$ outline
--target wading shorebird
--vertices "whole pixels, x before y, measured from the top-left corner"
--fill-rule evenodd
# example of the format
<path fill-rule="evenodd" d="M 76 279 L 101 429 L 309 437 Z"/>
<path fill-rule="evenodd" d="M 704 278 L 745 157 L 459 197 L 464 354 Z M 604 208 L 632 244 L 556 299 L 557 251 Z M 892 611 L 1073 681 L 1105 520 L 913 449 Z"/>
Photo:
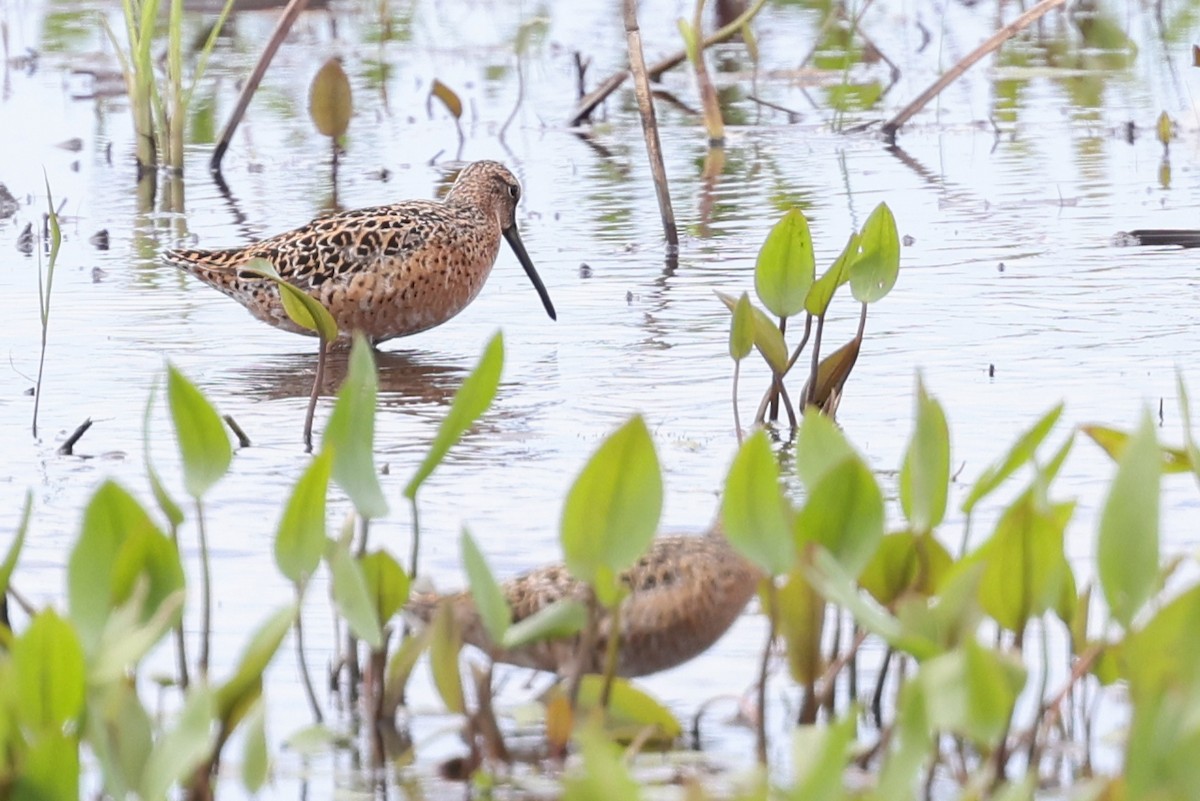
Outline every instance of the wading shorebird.
<path fill-rule="evenodd" d="M 245 246 L 214 250 L 178 249 L 167 251 L 163 260 L 188 272 L 241 303 L 257 318 L 286 331 L 314 335 L 288 318 L 274 282 L 244 268 L 252 259 L 262 258 L 272 263 L 282 279 L 308 293 L 330 311 L 339 328 L 339 341 L 347 341 L 354 331 L 360 331 L 374 344 L 426 330 L 442 324 L 463 310 L 479 293 L 497 258 L 501 235 L 508 242 L 537 291 L 550 318 L 557 319 L 553 304 L 520 238 L 514 215 L 522 192 L 518 181 L 501 163 L 480 160 L 464 167 L 442 201 L 414 200 L 323 216 L 297 229 Z"/>
<path fill-rule="evenodd" d="M 621 608 L 617 675 L 625 677 L 643 676 L 677 666 L 704 652 L 726 632 L 752 597 L 764 575 L 735 551 L 721 532 L 714 529 L 703 535 L 659 537 L 633 567 L 620 576 L 629 593 Z M 451 603 L 464 641 L 485 652 L 495 661 L 568 675 L 575 666 L 582 635 L 537 643 L 509 651 L 498 647 L 488 636 L 469 592 L 440 596 L 433 593 L 417 594 L 405 609 L 410 615 L 428 624 L 440 603 Z M 561 564 L 537 569 L 501 584 L 503 593 L 512 611 L 514 624 L 566 597 L 586 602 L 587 588 Z M 583 659 L 583 672 L 602 673 L 612 618 L 602 611 L 597 639 Z"/>

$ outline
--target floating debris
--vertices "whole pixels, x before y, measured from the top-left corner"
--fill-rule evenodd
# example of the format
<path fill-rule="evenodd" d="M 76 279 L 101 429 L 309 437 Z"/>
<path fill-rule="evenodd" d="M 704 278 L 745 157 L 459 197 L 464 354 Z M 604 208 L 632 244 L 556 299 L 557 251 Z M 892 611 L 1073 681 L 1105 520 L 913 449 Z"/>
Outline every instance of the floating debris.
<path fill-rule="evenodd" d="M 14 215 L 19 208 L 20 204 L 3 183 L 0 183 L 0 219 L 5 219 Z"/>
<path fill-rule="evenodd" d="M 73 152 L 78 152 L 82 151 L 84 144 L 82 139 L 78 137 L 75 137 L 56 144 L 58 148 Z"/>
<path fill-rule="evenodd" d="M 99 267 L 93 267 L 92 272 L 92 283 L 101 283 L 108 275 L 107 271 Z"/>
<path fill-rule="evenodd" d="M 18 237 L 16 245 L 19 251 L 27 255 L 32 254 L 34 247 L 34 242 L 35 238 L 33 232 L 32 223 L 27 223 L 23 231 Z"/>
<path fill-rule="evenodd" d="M 89 239 L 89 243 L 99 250 L 108 251 L 110 244 L 110 237 L 107 229 L 102 229 L 93 234 Z"/>

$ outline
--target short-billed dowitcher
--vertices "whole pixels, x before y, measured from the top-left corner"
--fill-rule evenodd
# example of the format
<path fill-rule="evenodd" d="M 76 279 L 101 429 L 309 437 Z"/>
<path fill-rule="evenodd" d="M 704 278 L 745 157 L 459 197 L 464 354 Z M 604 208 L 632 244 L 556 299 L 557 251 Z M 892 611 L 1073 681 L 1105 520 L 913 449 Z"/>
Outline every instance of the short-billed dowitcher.
<path fill-rule="evenodd" d="M 755 593 L 763 574 L 733 550 L 722 533 L 715 529 L 699 536 L 667 536 L 656 539 L 647 553 L 620 577 L 630 592 L 621 611 L 617 674 L 626 677 L 641 676 L 674 667 L 704 652 L 726 632 Z M 539 643 L 513 650 L 500 649 L 490 640 L 468 591 L 452 595 L 416 594 L 406 610 L 419 620 L 431 621 L 439 602 L 451 602 L 465 642 L 485 651 L 495 661 L 568 675 L 576 663 L 581 637 Z M 516 623 L 563 598 L 587 599 L 586 588 L 561 564 L 537 569 L 501 584 Z M 602 673 L 611 619 L 606 613 L 600 618 L 599 635 L 589 653 L 584 654 L 584 672 Z"/>
<path fill-rule="evenodd" d="M 325 305 L 337 323 L 342 340 L 359 330 L 373 343 L 414 334 L 442 324 L 463 310 L 478 295 L 498 256 L 500 237 L 505 237 L 538 292 L 551 319 L 557 318 L 551 299 L 520 239 L 514 215 L 522 192 L 517 179 L 500 163 L 480 160 L 465 166 L 442 201 L 414 200 L 324 216 L 296 229 L 247 246 L 213 250 L 179 249 L 168 251 L 163 258 L 238 301 L 260 320 L 292 332 L 312 334 L 287 318 L 274 282 L 241 268 L 257 257 L 270 261 L 283 279 L 300 288 Z"/>

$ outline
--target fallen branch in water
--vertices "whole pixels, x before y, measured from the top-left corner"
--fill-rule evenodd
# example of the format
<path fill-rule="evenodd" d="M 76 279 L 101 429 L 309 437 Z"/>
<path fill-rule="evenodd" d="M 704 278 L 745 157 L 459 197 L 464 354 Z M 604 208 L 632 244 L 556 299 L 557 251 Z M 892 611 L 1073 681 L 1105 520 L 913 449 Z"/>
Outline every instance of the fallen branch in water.
<path fill-rule="evenodd" d="M 624 83 L 629 74 L 628 69 L 613 74 L 600 83 L 597 87 L 581 99 L 569 118 L 568 125 L 574 127 L 587 120 L 596 107 Z M 735 20 L 702 40 L 700 50 L 726 41 L 738 34 L 741 30 L 766 5 L 766 0 L 756 0 L 756 2 Z M 649 66 L 646 71 L 650 78 L 656 80 L 665 72 L 683 63 L 687 57 L 686 50 L 682 50 Z"/>
<path fill-rule="evenodd" d="M 93 422 L 91 418 L 87 418 L 83 423 L 78 426 L 75 430 L 63 443 L 57 451 L 59 455 L 69 456 L 73 455 L 73 448 L 86 432 L 92 426 Z"/>
<path fill-rule="evenodd" d="M 888 142 L 894 144 L 896 133 L 900 127 L 984 56 L 994 51 L 1018 33 L 1053 9 L 1064 4 L 1067 0 L 1044 0 L 1004 27 L 956 64 L 939 78 L 915 100 L 903 109 L 883 126 L 882 131 Z"/>

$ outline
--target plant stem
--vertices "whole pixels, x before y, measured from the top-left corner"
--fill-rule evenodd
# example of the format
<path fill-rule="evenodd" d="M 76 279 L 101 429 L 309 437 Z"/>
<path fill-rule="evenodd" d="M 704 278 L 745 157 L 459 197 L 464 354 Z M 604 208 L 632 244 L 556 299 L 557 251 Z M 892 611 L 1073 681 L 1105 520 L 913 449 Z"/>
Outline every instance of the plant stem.
<path fill-rule="evenodd" d="M 618 661 L 621 618 L 621 602 L 619 602 L 610 610 L 608 638 L 606 644 L 606 654 L 605 659 L 604 682 L 600 702 L 602 708 L 607 710 L 610 698 L 613 681 L 615 677 Z"/>
<path fill-rule="evenodd" d="M 323 715 L 316 697 L 306 660 L 302 624 L 303 611 L 302 607 L 303 593 L 301 585 L 297 584 L 297 613 L 295 623 L 297 658 L 304 690 L 317 725 L 323 723 Z"/>
<path fill-rule="evenodd" d="M 312 453 L 312 431 L 316 405 L 320 390 L 323 384 L 328 346 L 326 339 L 322 335 L 319 339 L 317 369 L 307 408 L 304 431 L 304 440 L 306 447 L 306 453 Z"/>
<path fill-rule="evenodd" d="M 820 348 L 823 334 L 824 313 L 818 317 L 811 358 L 810 376 L 804 398 L 801 399 L 802 407 L 807 408 L 811 403 L 816 393 L 819 370 Z"/>
<path fill-rule="evenodd" d="M 417 576 L 420 536 L 419 514 L 415 492 L 413 496 L 410 500 L 410 504 L 412 517 L 412 541 L 410 551 L 410 569 L 409 573 L 410 579 L 415 579 Z"/>
<path fill-rule="evenodd" d="M 201 499 L 197 497 L 195 501 L 199 547 L 201 564 L 201 593 L 202 597 L 201 616 L 201 639 L 198 665 L 201 676 L 207 680 L 209 660 L 210 638 L 211 594 L 211 577 L 206 533 Z"/>
<path fill-rule="evenodd" d="M 738 386 L 740 370 L 740 360 L 736 360 L 733 378 L 732 400 L 736 434 L 739 445 L 743 442 L 743 434 L 740 422 L 738 402 Z"/>
<path fill-rule="evenodd" d="M 184 634 L 183 621 L 181 616 L 180 622 L 173 629 L 181 689 L 186 690 L 190 683 L 186 651 L 186 640 Z M 170 535 L 177 552 L 179 543 L 178 528 L 172 521 Z"/>
<path fill-rule="evenodd" d="M 768 621 L 768 634 L 761 658 L 757 696 L 758 718 L 756 724 L 756 753 L 759 764 L 766 768 L 768 763 L 765 716 L 766 712 L 766 684 L 769 658 L 775 635 L 776 621 L 776 591 L 773 578 L 769 577 L 763 580 L 767 583 L 765 595 Z"/>

